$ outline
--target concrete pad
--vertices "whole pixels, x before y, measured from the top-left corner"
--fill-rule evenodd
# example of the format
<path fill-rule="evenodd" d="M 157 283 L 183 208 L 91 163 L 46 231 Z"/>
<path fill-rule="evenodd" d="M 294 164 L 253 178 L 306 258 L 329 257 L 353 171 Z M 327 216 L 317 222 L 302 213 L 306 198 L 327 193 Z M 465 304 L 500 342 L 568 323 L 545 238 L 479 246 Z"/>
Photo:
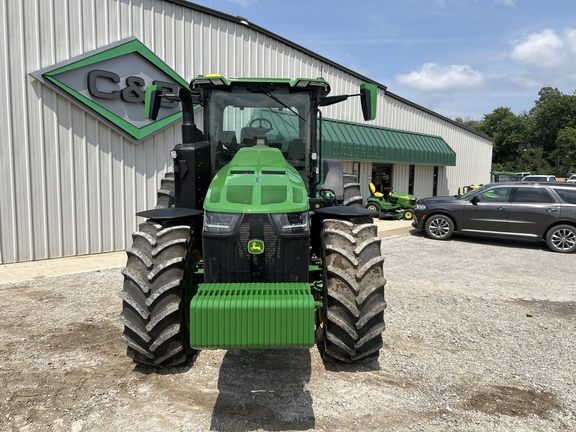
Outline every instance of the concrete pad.
<path fill-rule="evenodd" d="M 36 280 L 44 278 L 111 268 L 118 267 L 124 267 L 126 263 L 126 253 L 122 251 L 120 252 L 115 252 L 80 256 L 46 260 L 42 260 L 10 264 L 0 265 L 0 284 L 14 283 L 29 280 Z"/>
<path fill-rule="evenodd" d="M 405 235 L 409 234 L 410 230 L 413 229 L 411 220 L 383 220 L 373 219 L 378 228 L 378 236 L 382 238 L 401 235 Z"/>

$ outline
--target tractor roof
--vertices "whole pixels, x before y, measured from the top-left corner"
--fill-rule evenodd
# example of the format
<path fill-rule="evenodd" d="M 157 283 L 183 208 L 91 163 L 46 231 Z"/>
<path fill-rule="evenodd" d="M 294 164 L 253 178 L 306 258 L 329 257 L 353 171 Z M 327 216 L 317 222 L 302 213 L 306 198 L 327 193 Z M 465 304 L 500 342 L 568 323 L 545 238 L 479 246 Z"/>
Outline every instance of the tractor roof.
<path fill-rule="evenodd" d="M 305 91 L 318 90 L 320 93 L 320 97 L 324 97 L 330 93 L 330 86 L 327 81 L 322 78 L 298 78 L 294 80 L 283 78 L 268 78 L 252 77 L 226 78 L 219 74 L 208 74 L 206 75 L 193 78 L 190 83 L 190 90 L 203 88 L 222 89 L 228 89 L 234 86 L 234 84 L 263 84 L 267 89 L 270 85 L 281 84 L 288 85 L 292 91 Z"/>

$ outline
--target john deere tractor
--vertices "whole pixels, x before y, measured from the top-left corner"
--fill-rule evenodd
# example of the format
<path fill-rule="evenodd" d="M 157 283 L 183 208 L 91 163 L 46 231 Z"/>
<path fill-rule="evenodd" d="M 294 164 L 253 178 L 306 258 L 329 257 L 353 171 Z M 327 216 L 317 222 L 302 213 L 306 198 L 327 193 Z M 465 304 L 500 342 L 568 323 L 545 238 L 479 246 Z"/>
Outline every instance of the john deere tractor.
<path fill-rule="evenodd" d="M 329 96 L 330 86 L 324 79 L 298 79 L 226 78 L 220 75 L 197 76 L 176 95 L 165 94 L 158 85 L 146 89 L 146 108 L 150 118 L 157 118 L 163 97 L 181 102 L 183 115 L 182 142 L 172 149 L 173 171 L 162 180 L 156 208 L 137 213 L 145 219 L 133 235 L 133 244 L 127 251 L 120 319 L 124 326 L 122 339 L 127 345 L 127 353 L 136 363 L 164 367 L 185 363 L 200 349 L 242 349 L 252 351 L 317 346 L 323 358 L 351 363 L 377 357 L 382 344 L 385 302 L 384 297 L 383 257 L 372 212 L 362 207 L 359 183 L 342 169 L 341 162 L 322 159 L 320 107 L 344 101 L 350 96 Z M 376 85 L 361 84 L 359 95 L 366 121 L 375 116 Z"/>

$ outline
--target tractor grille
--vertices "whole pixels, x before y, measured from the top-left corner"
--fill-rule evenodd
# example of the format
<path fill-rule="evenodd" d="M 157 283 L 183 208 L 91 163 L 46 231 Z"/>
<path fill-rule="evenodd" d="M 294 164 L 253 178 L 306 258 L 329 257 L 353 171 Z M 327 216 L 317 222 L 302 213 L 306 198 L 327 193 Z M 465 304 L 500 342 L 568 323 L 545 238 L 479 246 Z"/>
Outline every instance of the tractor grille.
<path fill-rule="evenodd" d="M 417 199 L 415 198 L 411 198 L 409 199 L 409 203 L 411 206 L 415 206 L 416 204 Z"/>
<path fill-rule="evenodd" d="M 237 232 L 229 237 L 203 236 L 204 279 L 206 283 L 237 283 L 260 282 L 308 282 L 309 248 L 309 236 L 280 236 L 276 234 L 266 214 L 246 214 Z M 254 240 L 261 240 L 264 244 L 264 252 L 259 254 L 249 254 L 248 249 L 248 242 Z"/>

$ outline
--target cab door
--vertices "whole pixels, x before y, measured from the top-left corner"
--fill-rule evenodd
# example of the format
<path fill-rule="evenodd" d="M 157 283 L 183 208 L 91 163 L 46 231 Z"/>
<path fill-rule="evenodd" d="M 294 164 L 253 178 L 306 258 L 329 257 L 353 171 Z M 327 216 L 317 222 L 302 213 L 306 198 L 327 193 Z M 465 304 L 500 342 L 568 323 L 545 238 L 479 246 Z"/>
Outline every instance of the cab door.
<path fill-rule="evenodd" d="M 471 197 L 465 206 L 462 231 L 489 232 L 506 232 L 510 207 L 510 200 L 513 188 L 510 186 L 495 186 Z"/>

